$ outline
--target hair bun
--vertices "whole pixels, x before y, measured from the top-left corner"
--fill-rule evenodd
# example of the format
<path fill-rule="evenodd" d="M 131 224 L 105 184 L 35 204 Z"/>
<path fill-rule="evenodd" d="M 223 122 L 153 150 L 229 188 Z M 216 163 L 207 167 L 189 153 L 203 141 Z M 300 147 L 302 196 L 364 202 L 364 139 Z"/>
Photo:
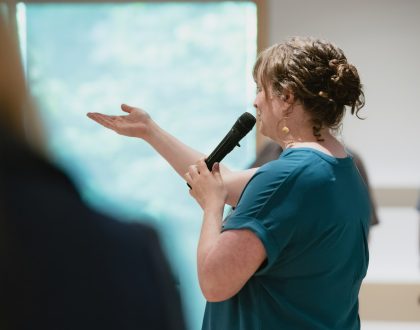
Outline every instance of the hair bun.
<path fill-rule="evenodd" d="M 333 96 L 334 100 L 339 104 L 347 105 L 353 107 L 355 104 L 360 102 L 359 98 L 360 96 L 361 82 L 356 68 L 351 64 L 346 61 L 334 59 L 329 61 L 329 67 L 332 69 L 333 73 L 331 77 L 330 91 Z"/>

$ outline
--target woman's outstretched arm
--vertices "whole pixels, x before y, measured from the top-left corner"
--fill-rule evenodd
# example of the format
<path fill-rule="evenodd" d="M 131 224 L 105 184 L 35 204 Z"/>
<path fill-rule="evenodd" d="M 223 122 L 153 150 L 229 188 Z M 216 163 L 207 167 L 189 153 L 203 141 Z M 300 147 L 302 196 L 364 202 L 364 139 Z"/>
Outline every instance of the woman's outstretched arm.
<path fill-rule="evenodd" d="M 98 123 L 122 135 L 140 138 L 150 144 L 173 168 L 183 179 L 188 170 L 189 166 L 196 163 L 200 159 L 205 157 L 204 154 L 188 146 L 160 127 L 150 116 L 146 111 L 123 104 L 121 108 L 128 115 L 116 116 L 112 116 L 99 113 L 88 113 L 87 116 Z M 255 172 L 256 169 L 234 172 L 230 171 L 227 167 L 221 165 L 221 171 L 228 193 L 227 204 L 235 206 L 244 187 Z"/>

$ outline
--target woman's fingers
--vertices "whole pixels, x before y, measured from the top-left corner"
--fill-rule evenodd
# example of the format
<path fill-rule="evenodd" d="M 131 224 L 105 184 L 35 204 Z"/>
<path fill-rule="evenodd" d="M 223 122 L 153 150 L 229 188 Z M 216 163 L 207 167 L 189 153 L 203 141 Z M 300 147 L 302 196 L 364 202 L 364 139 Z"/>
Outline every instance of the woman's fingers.
<path fill-rule="evenodd" d="M 105 117 L 108 116 L 100 113 L 89 112 L 88 114 L 87 112 L 87 116 L 92 119 L 96 121 L 100 121 L 101 120 Z"/>
<path fill-rule="evenodd" d="M 87 113 L 88 118 L 89 118 L 101 124 L 101 122 L 99 121 L 101 121 L 100 117 L 98 113 L 93 113 L 89 112 L 91 113 Z"/>
<path fill-rule="evenodd" d="M 198 169 L 197 165 L 190 165 L 188 169 L 188 174 L 190 175 L 191 179 L 193 179 L 197 177 L 198 175 L 199 177 L 200 171 Z"/>
<path fill-rule="evenodd" d="M 193 184 L 193 182 L 199 177 L 200 173 L 198 170 L 196 165 L 191 165 L 188 167 L 188 171 L 184 176 L 186 181 L 191 191 Z"/>
<path fill-rule="evenodd" d="M 188 171 L 184 176 L 185 179 L 190 189 L 193 189 L 191 188 L 192 180 L 191 176 Z"/>
<path fill-rule="evenodd" d="M 115 127 L 113 119 L 109 116 L 97 113 L 88 113 L 87 116 L 91 119 L 95 121 L 101 125 L 110 129 L 115 130 Z"/>
<path fill-rule="evenodd" d="M 220 164 L 217 162 L 216 161 L 213 165 L 212 170 L 213 175 L 218 178 L 221 178 L 220 168 Z"/>
<path fill-rule="evenodd" d="M 197 161 L 196 165 L 199 172 L 200 173 L 204 173 L 202 174 L 209 172 L 207 165 L 205 162 L 205 158 L 203 158 L 198 161 Z"/>

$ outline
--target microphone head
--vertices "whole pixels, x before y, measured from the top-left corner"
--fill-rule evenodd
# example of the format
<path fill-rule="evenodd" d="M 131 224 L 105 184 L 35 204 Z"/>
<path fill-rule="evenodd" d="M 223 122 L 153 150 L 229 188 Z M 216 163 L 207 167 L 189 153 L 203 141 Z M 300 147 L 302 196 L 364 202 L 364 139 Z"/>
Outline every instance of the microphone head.
<path fill-rule="evenodd" d="M 248 112 L 244 112 L 238 119 L 235 124 L 233 128 L 238 130 L 243 138 L 243 136 L 244 136 L 252 129 L 256 122 L 256 118 L 251 114 Z"/>

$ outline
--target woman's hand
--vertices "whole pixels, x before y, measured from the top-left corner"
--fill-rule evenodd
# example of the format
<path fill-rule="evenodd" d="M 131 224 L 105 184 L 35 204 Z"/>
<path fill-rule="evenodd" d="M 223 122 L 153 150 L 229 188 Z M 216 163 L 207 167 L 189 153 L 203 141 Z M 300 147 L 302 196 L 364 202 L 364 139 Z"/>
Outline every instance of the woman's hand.
<path fill-rule="evenodd" d="M 190 193 L 196 200 L 203 210 L 219 209 L 224 207 L 227 197 L 227 191 L 224 185 L 220 172 L 219 163 L 214 164 L 211 173 L 208 169 L 204 159 L 200 159 L 195 165 L 190 166 L 188 171 L 185 175 L 187 183 L 191 186 Z"/>
<path fill-rule="evenodd" d="M 88 113 L 87 116 L 101 125 L 114 131 L 119 134 L 132 137 L 145 138 L 149 133 L 149 127 L 151 120 L 152 122 L 150 115 L 142 109 L 129 106 L 125 104 L 121 104 L 121 109 L 129 115 L 114 116 L 97 113 Z"/>

